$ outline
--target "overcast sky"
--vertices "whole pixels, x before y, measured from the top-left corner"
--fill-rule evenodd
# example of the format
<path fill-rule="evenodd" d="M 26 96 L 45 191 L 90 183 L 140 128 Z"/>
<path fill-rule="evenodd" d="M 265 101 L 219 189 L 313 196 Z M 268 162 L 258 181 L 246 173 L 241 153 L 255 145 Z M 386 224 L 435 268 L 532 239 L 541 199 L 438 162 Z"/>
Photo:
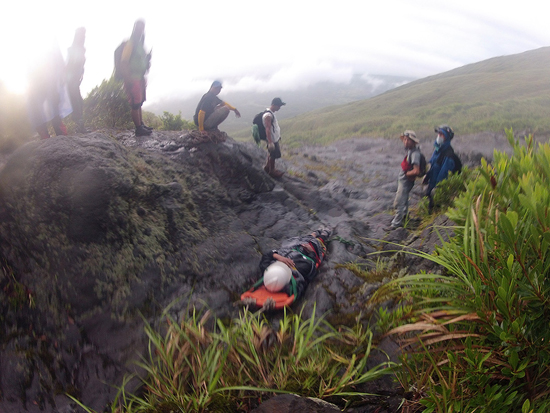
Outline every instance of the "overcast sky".
<path fill-rule="evenodd" d="M 148 101 L 154 102 L 166 97 L 189 96 L 205 92 L 215 78 L 224 82 L 223 95 L 229 95 L 231 90 L 286 90 L 324 80 L 347 82 L 353 74 L 371 75 L 376 74 L 424 77 L 497 56 L 513 54 L 550 45 L 550 25 L 548 21 L 548 6 L 541 0 L 449 0 L 445 1 L 341 0 L 330 2 L 306 0 L 280 0 L 276 1 L 238 0 L 179 1 L 75 0 L 21 1 L 4 2 L 0 27 L 0 40 L 3 50 L 0 66 L 0 78 L 12 91 L 23 91 L 29 63 L 48 39 L 56 38 L 63 53 L 71 43 L 75 27 L 84 26 L 87 30 L 87 59 L 82 89 L 83 96 L 113 72 L 113 51 L 123 39 L 129 37 L 135 20 L 142 17 L 146 22 L 146 48 L 152 48 L 153 59 L 149 76 Z"/>

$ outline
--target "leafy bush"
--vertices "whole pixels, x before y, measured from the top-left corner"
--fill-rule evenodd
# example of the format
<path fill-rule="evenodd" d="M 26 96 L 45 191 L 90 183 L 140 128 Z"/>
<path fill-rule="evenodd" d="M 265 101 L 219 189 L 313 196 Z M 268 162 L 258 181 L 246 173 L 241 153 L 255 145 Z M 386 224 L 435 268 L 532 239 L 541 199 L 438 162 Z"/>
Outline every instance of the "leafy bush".
<path fill-rule="evenodd" d="M 119 128 L 132 128 L 133 126 L 131 115 L 131 109 L 124 90 L 123 84 L 112 77 L 108 80 L 104 80 L 100 85 L 95 87 L 88 95 L 84 101 L 84 118 L 86 124 L 94 129 L 98 129 L 106 127 Z"/>
<path fill-rule="evenodd" d="M 448 178 L 440 182 L 432 192 L 434 203 L 432 214 L 438 214 L 446 211 L 453 205 L 456 198 L 466 190 L 466 183 L 477 178 L 478 173 L 477 170 L 471 170 L 466 166 L 464 166 L 461 173 L 451 173 Z M 427 197 L 425 197 L 420 200 L 416 207 L 417 213 L 421 218 L 426 218 L 430 215 L 428 205 L 429 202 Z"/>
<path fill-rule="evenodd" d="M 159 117 L 162 123 L 162 129 L 165 130 L 175 131 L 196 129 L 195 124 L 186 120 L 181 117 L 181 110 L 177 116 L 167 111 L 164 111 L 162 116 Z"/>
<path fill-rule="evenodd" d="M 449 275 L 424 274 L 405 277 L 387 284 L 381 293 L 398 287 L 404 302 L 412 306 L 413 312 L 392 319 L 396 327 L 388 333 L 398 335 L 413 351 L 402 359 L 404 368 L 399 377 L 406 388 L 416 389 L 420 404 L 429 411 L 501 411 L 546 412 L 550 410 L 550 330 L 547 323 L 550 318 L 550 203 L 550 144 L 535 146 L 530 136 L 523 145 L 516 141 L 511 130 L 506 134 L 513 149 L 513 156 L 495 151 L 493 165 L 482 162 L 477 179 L 469 180 L 465 192 L 455 201 L 455 208 L 447 213 L 458 225 L 455 229 L 456 237 L 438 249 L 436 255 L 429 258 L 445 267 Z"/>

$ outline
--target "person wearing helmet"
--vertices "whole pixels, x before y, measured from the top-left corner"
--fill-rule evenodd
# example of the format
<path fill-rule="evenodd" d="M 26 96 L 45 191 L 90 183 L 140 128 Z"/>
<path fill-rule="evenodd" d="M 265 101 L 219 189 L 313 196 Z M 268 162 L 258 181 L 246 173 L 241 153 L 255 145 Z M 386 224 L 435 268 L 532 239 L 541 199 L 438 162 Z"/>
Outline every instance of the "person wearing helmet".
<path fill-rule="evenodd" d="M 441 125 L 433 130 L 437 133 L 434 145 L 434 151 L 430 160 L 430 168 L 425 177 L 423 183 L 428 185 L 425 194 L 429 199 L 429 211 L 432 211 L 434 204 L 432 191 L 439 183 L 448 177 L 449 173 L 454 172 L 458 172 L 462 169 L 462 164 L 451 145 L 451 141 L 454 136 L 453 130 L 447 125 Z"/>
<path fill-rule="evenodd" d="M 263 254 L 259 266 L 264 279 L 264 285 L 267 290 L 273 292 L 279 291 L 286 292 L 289 296 L 294 294 L 295 300 L 301 297 L 309 284 L 318 275 L 318 270 L 326 254 L 326 244 L 331 234 L 331 229 L 321 228 L 308 235 L 291 238 L 285 241 L 279 249 Z M 295 281 L 295 291 L 291 291 L 291 278 L 292 276 Z M 267 310 L 273 303 L 267 304 Z"/>

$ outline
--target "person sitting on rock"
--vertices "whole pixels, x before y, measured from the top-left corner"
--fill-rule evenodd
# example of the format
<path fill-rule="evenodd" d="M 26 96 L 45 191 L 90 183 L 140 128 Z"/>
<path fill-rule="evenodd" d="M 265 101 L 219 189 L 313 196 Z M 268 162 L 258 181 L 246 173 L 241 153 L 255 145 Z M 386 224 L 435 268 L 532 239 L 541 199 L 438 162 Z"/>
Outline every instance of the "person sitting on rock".
<path fill-rule="evenodd" d="M 421 169 L 422 155 L 419 146 L 419 140 L 416 136 L 415 132 L 411 130 L 406 130 L 400 137 L 403 143 L 407 153 L 401 164 L 401 170 L 398 177 L 398 186 L 394 202 L 395 215 L 389 226 L 393 229 L 403 226 L 403 222 L 408 213 L 409 197 L 410 192 L 414 186 L 415 180 L 421 173 Z"/>
<path fill-rule="evenodd" d="M 260 260 L 259 267 L 263 275 L 255 285 L 241 296 L 242 303 L 249 306 L 262 307 L 266 310 L 279 309 L 289 305 L 302 296 L 310 282 L 317 276 L 319 268 L 326 255 L 326 244 L 332 233 L 330 229 L 321 228 L 308 235 L 291 238 L 283 242 L 281 248 L 265 253 Z"/>
<path fill-rule="evenodd" d="M 208 92 L 203 95 L 196 108 L 194 118 L 194 122 L 202 134 L 205 134 L 209 131 L 217 131 L 219 126 L 227 117 L 230 111 L 234 111 L 237 118 L 240 118 L 240 113 L 237 109 L 226 102 L 222 101 L 217 95 L 221 92 L 222 86 L 221 82 L 216 80 L 212 84 Z"/>

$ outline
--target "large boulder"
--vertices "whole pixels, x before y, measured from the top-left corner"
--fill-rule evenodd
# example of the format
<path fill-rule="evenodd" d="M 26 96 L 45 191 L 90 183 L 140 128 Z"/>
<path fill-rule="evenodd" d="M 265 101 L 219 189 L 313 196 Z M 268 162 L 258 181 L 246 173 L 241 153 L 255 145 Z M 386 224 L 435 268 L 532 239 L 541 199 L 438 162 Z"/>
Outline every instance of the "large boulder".
<path fill-rule="evenodd" d="M 131 363 L 146 351 L 147 343 L 143 329 L 144 319 L 157 326 L 162 320 L 162 310 L 170 303 L 175 317 L 191 305 L 211 308 L 219 318 L 238 315 L 233 303 L 259 276 L 258 263 L 262 253 L 280 246 L 283 239 L 308 233 L 322 225 L 330 225 L 337 235 L 328 245 L 329 255 L 301 301 L 292 306 L 306 318 L 315 311 L 336 323 L 369 316 L 366 304 L 382 280 L 368 280 L 344 265 L 351 262 L 371 268 L 387 223 L 395 189 L 395 171 L 387 167 L 389 155 L 392 165 L 400 157 L 385 140 L 353 140 L 330 147 L 314 149 L 316 156 L 299 156 L 294 170 L 290 159 L 278 161 L 289 173 L 276 182 L 263 171 L 265 152 L 250 143 L 240 143 L 217 133 L 208 139 L 196 133 L 155 131 L 152 136 L 137 138 L 131 133 L 107 130 L 85 135 L 61 137 L 29 143 L 13 153 L 0 172 L 0 327 L 0 411 L 71 411 L 71 402 L 63 394 L 72 393 L 93 409 L 101 410 L 113 399 L 125 373 L 136 370 Z M 361 161 L 366 151 L 386 154 L 367 163 Z"/>

